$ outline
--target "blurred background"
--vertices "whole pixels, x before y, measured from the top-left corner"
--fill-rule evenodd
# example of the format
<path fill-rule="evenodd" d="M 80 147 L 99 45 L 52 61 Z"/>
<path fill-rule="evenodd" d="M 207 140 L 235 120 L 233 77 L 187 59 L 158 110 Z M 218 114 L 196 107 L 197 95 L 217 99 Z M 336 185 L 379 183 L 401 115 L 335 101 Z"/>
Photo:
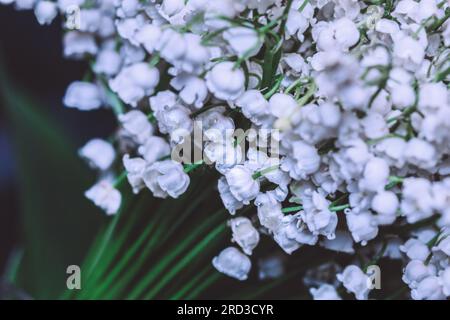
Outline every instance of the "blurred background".
<path fill-rule="evenodd" d="M 20 111 L 15 104 L 7 101 L 12 98 L 15 103 L 18 97 L 27 99 L 29 105 L 37 110 L 59 126 L 59 132 L 47 132 L 51 136 L 64 135 L 64 144 L 69 143 L 71 148 L 69 152 L 73 153 L 89 139 L 95 136 L 104 137 L 110 133 L 114 125 L 114 120 L 109 111 L 95 111 L 88 114 L 64 108 L 61 102 L 66 88 L 70 82 L 82 78 L 87 66 L 82 62 L 63 60 L 61 43 L 62 35 L 61 21 L 57 20 L 50 26 L 43 27 L 38 24 L 32 11 L 17 11 L 11 6 L 0 5 L 0 75 L 3 80 L 0 93 L 0 274 L 4 274 L 8 265 L 26 241 L 33 241 L 31 234 L 25 230 L 33 224 L 32 220 L 24 221 L 29 199 L 34 196 L 37 200 L 28 206 L 34 206 L 40 201 L 46 214 L 38 218 L 39 210 L 35 207 L 35 218 L 48 219 L 49 225 L 42 232 L 48 235 L 50 241 L 54 241 L 58 232 L 57 225 L 61 222 L 59 227 L 79 221 L 76 216 L 77 212 L 61 196 L 64 187 L 85 208 L 91 209 L 93 226 L 85 226 L 83 230 L 71 229 L 73 233 L 81 232 L 85 240 L 81 240 L 79 253 L 68 254 L 63 260 L 74 258 L 81 260 L 81 254 L 92 239 L 92 235 L 103 217 L 83 197 L 83 188 L 87 188 L 94 178 L 92 173 L 84 170 L 84 166 L 80 161 L 79 168 L 83 173 L 86 182 L 75 191 L 66 188 L 71 179 L 64 170 L 63 162 L 56 166 L 40 155 L 48 143 L 35 131 L 27 132 L 19 128 L 15 121 L 20 118 L 30 120 L 24 112 Z M 36 178 L 41 184 L 31 194 L 25 185 L 27 170 L 42 176 Z M 58 215 L 62 217 L 61 210 L 69 212 L 74 211 L 74 221 L 57 221 Z M 45 256 L 51 254 L 43 249 L 35 260 L 45 260 Z M 49 191 L 49 196 L 55 201 L 46 198 L 44 190 Z M 51 167 L 57 168 L 62 167 L 58 172 L 51 172 Z M 56 202 L 49 208 L 44 207 L 51 202 Z M 15 110 L 20 112 L 14 116 L 11 112 Z M 27 169 L 27 162 L 34 166 Z M 14 97 L 10 86 L 14 87 Z M 75 156 L 71 161 L 78 161 Z M 56 149 L 56 153 L 64 151 Z"/>

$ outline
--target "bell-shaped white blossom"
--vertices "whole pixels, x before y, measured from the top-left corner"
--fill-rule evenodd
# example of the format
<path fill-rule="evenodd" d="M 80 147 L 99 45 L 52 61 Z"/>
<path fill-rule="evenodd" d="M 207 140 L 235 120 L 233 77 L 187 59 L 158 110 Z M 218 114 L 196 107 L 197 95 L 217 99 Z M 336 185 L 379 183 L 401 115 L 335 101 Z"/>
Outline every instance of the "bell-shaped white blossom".
<path fill-rule="evenodd" d="M 66 33 L 63 40 L 64 48 L 64 56 L 75 59 L 80 59 L 86 55 L 95 55 L 98 51 L 98 47 L 93 36 L 93 35 L 87 33 L 83 33 L 76 31 L 71 31 Z"/>
<path fill-rule="evenodd" d="M 382 225 L 386 224 L 387 225 L 391 224 L 395 221 L 398 207 L 399 207 L 399 201 L 397 196 L 393 192 L 387 191 L 381 191 L 376 194 L 372 200 L 371 206 L 374 211 L 378 213 L 377 219 L 378 223 Z"/>
<path fill-rule="evenodd" d="M 149 64 L 143 63 L 137 63 L 123 68 L 119 74 L 115 78 L 110 81 L 110 86 L 113 91 L 117 93 L 124 102 L 136 108 L 138 102 L 146 96 L 151 95 L 159 81 L 159 72 L 156 68 L 152 68 Z"/>
<path fill-rule="evenodd" d="M 70 84 L 65 94 L 63 101 L 64 105 L 70 108 L 76 108 L 82 111 L 87 111 L 97 109 L 101 107 L 103 103 L 101 94 L 98 86 L 94 84 L 87 82 L 76 81 Z"/>
<path fill-rule="evenodd" d="M 418 283 L 417 287 L 411 291 L 411 297 L 415 300 L 443 300 L 446 298 L 443 292 L 443 288 L 439 278 L 435 276 L 429 276 L 424 279 Z"/>
<path fill-rule="evenodd" d="M 223 37 L 229 44 L 231 48 L 236 55 L 240 57 L 251 57 L 257 54 L 262 46 L 263 42 L 260 36 L 256 30 L 250 28 L 244 27 L 233 27 L 224 32 Z"/>
<path fill-rule="evenodd" d="M 269 110 L 269 103 L 264 97 L 259 90 L 248 90 L 236 100 L 235 104 L 240 108 L 245 117 L 246 117 L 256 125 L 264 127 L 268 127 L 273 121 L 273 117 Z"/>
<path fill-rule="evenodd" d="M 233 236 L 233 241 L 237 243 L 242 249 L 246 254 L 251 255 L 254 248 L 258 245 L 260 237 L 258 232 L 249 219 L 244 217 L 240 217 L 232 219 L 228 222 L 232 230 Z"/>
<path fill-rule="evenodd" d="M 41 25 L 50 24 L 58 14 L 57 8 L 55 3 L 50 1 L 44 1 L 46 0 L 42 1 L 39 1 L 36 5 L 35 10 L 35 14 L 38 21 Z"/>
<path fill-rule="evenodd" d="M 250 271 L 251 267 L 251 262 L 249 258 L 237 249 L 233 247 L 229 247 L 221 251 L 219 255 L 215 257 L 212 261 L 213 265 L 218 271 L 238 280 L 246 280 Z"/>
<path fill-rule="evenodd" d="M 236 211 L 244 206 L 243 202 L 240 201 L 231 193 L 230 188 L 225 177 L 221 177 L 218 181 L 218 190 L 224 206 L 228 210 L 230 214 L 234 215 Z"/>
<path fill-rule="evenodd" d="M 282 209 L 281 204 L 277 199 L 274 192 L 268 192 L 259 194 L 255 200 L 255 204 L 257 208 L 258 217 L 261 224 L 268 229 L 273 232 L 277 231 L 281 224 L 284 216 L 281 210 Z"/>
<path fill-rule="evenodd" d="M 145 184 L 152 192 L 155 197 L 164 198 L 168 197 L 177 198 L 185 192 L 189 186 L 190 180 L 189 176 L 184 172 L 183 167 L 180 163 L 170 160 L 164 160 L 162 161 L 158 161 L 147 167 L 143 175 L 143 179 Z"/>
<path fill-rule="evenodd" d="M 331 285 L 327 284 L 324 284 L 317 288 L 311 288 L 310 291 L 311 295 L 312 295 L 314 300 L 342 300 L 342 299 L 339 295 L 336 290 L 336 288 Z"/>
<path fill-rule="evenodd" d="M 237 200 L 247 204 L 257 196 L 260 190 L 260 186 L 258 181 L 253 178 L 253 172 L 243 165 L 237 165 L 229 170 L 225 175 L 228 184 L 230 188 L 230 191 Z"/>
<path fill-rule="evenodd" d="M 79 155 L 87 161 L 89 165 L 93 168 L 98 169 L 103 171 L 108 169 L 112 164 L 116 156 L 116 152 L 112 145 L 108 142 L 102 139 L 92 139 L 79 150 Z"/>
<path fill-rule="evenodd" d="M 143 179 L 143 175 L 147 166 L 147 162 L 143 159 L 138 157 L 136 158 L 131 158 L 127 153 L 123 158 L 123 164 L 125 169 L 127 173 L 127 177 L 128 181 L 132 188 L 134 194 L 138 194 L 141 189 L 145 188 L 145 184 Z"/>
<path fill-rule="evenodd" d="M 148 118 L 142 111 L 138 110 L 132 110 L 126 113 L 122 114 L 121 113 L 118 117 L 121 124 L 126 133 L 136 140 L 137 143 L 142 144 L 146 142 L 152 135 L 154 131 L 154 129 L 150 122 Z"/>
<path fill-rule="evenodd" d="M 353 239 L 357 242 L 361 242 L 362 245 L 366 245 L 368 241 L 373 239 L 377 236 L 378 232 L 378 225 L 376 219 L 373 215 L 368 212 L 354 213 L 353 211 L 349 211 L 346 215 L 347 224 L 349 230 L 352 234 Z"/>
<path fill-rule="evenodd" d="M 234 69 L 234 64 L 231 62 L 220 62 L 211 69 L 206 76 L 206 84 L 209 90 L 213 93 L 216 98 L 224 100 L 234 100 L 238 98 L 244 91 L 245 76 L 242 70 L 238 68 Z"/>
<path fill-rule="evenodd" d="M 111 182 L 106 180 L 102 180 L 85 192 L 85 196 L 90 200 L 97 206 L 106 212 L 106 214 L 111 215 L 117 213 L 120 207 L 121 203 L 121 195 L 119 191 L 115 189 Z"/>
<path fill-rule="evenodd" d="M 347 290 L 355 295 L 356 299 L 361 300 L 366 300 L 370 291 L 369 286 L 370 282 L 369 278 L 358 266 L 354 265 L 350 265 L 345 268 L 343 272 L 337 275 L 337 279 L 342 282 L 343 285 Z"/>

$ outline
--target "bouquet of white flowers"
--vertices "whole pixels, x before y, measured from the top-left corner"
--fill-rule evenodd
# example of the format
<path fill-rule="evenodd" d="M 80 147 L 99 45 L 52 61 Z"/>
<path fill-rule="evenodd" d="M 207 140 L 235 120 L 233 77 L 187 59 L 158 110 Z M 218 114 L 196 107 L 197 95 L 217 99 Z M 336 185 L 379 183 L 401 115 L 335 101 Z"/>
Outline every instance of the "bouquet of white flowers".
<path fill-rule="evenodd" d="M 217 190 L 223 203 L 222 215 L 228 215 L 233 245 L 222 250 L 211 262 L 218 271 L 236 279 L 246 280 L 254 264 L 252 252 L 263 238 L 271 238 L 289 255 L 305 246 L 317 246 L 353 256 L 352 263 L 334 271 L 335 280 L 320 281 L 320 274 L 331 271 L 329 263 L 314 267 L 304 280 L 314 299 L 341 299 L 346 290 L 359 299 L 367 299 L 372 289 L 378 288 L 378 260 L 384 257 L 401 260 L 404 265 L 403 282 L 409 286 L 412 299 L 447 299 L 450 295 L 450 180 L 450 4 L 448 0 L 216 0 L 0 0 L 4 4 L 13 4 L 19 9 L 33 9 L 39 24 L 50 24 L 60 13 L 64 18 L 64 56 L 69 59 L 87 60 L 90 68 L 84 79 L 74 81 L 68 88 L 63 100 L 66 107 L 87 111 L 108 107 L 116 116 L 118 131 L 110 138 L 89 140 L 79 153 L 99 174 L 98 182 L 84 194 L 110 216 L 119 213 L 124 198 L 118 187 L 128 182 L 135 194 L 147 192 L 158 198 L 177 198 L 186 193 L 193 178 L 200 170 L 216 171 L 215 181 L 206 188 Z M 284 257 L 260 262 L 259 277 L 275 277 L 282 273 Z M 360 256 L 372 254 L 369 263 L 361 263 Z"/>

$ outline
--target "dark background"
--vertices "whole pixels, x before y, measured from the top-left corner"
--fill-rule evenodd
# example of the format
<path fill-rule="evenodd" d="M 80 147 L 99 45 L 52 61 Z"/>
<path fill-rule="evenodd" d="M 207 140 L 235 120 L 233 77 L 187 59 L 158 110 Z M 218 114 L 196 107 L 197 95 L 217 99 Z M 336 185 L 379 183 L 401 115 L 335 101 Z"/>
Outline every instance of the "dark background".
<path fill-rule="evenodd" d="M 37 22 L 32 11 L 17 11 L 11 6 L 0 5 L 0 69 L 16 87 L 30 95 L 39 105 L 47 110 L 64 128 L 75 145 L 79 147 L 89 139 L 95 136 L 104 137 L 112 130 L 114 123 L 112 115 L 106 111 L 97 111 L 85 113 L 65 108 L 62 104 L 62 98 L 69 83 L 82 78 L 87 68 L 86 63 L 64 59 L 62 55 L 62 30 L 60 20 L 55 20 L 51 26 L 40 26 Z M 0 275 L 11 249 L 18 243 L 20 238 L 19 215 L 19 208 L 15 162 L 10 128 L 5 114 L 4 102 L 1 98 L 4 92 L 0 92 Z"/>

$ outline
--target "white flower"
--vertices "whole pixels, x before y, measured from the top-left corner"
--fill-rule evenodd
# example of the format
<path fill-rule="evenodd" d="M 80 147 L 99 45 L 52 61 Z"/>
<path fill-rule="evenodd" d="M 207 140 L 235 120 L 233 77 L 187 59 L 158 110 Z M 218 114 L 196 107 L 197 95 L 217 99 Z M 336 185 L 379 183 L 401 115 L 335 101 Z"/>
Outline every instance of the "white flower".
<path fill-rule="evenodd" d="M 337 275 L 337 279 L 342 282 L 345 288 L 352 293 L 355 294 L 356 299 L 361 300 L 367 300 L 370 289 L 369 291 L 369 282 L 370 284 L 369 278 L 357 265 L 351 265 L 346 267 L 342 273 Z"/>
<path fill-rule="evenodd" d="M 181 74 L 171 80 L 170 83 L 175 89 L 180 91 L 179 94 L 180 98 L 188 105 L 192 105 L 196 108 L 201 108 L 208 95 L 208 90 L 206 84 L 204 80 L 198 77 L 188 74 Z"/>
<path fill-rule="evenodd" d="M 120 5 L 121 11 L 122 9 L 122 14 L 127 17 L 131 17 L 136 15 L 138 11 L 141 7 L 139 0 L 123 0 Z"/>
<path fill-rule="evenodd" d="M 105 49 L 100 51 L 96 58 L 95 65 L 94 63 L 93 70 L 97 73 L 104 74 L 109 76 L 113 76 L 119 72 L 122 62 L 121 55 L 114 50 Z"/>
<path fill-rule="evenodd" d="M 264 97 L 259 90 L 248 90 L 236 100 L 235 105 L 241 108 L 242 114 L 256 125 L 264 127 L 268 127 L 273 122 L 273 118 L 269 111 L 269 103 Z"/>
<path fill-rule="evenodd" d="M 406 216 L 408 222 L 413 223 L 425 219 L 429 217 L 433 214 L 433 205 L 434 201 L 431 192 L 431 183 L 427 180 L 423 178 L 408 178 L 403 181 L 403 188 L 401 206 L 401 211 L 404 216 Z"/>
<path fill-rule="evenodd" d="M 212 261 L 213 266 L 220 272 L 225 274 L 229 276 L 242 281 L 247 279 L 251 268 L 251 262 L 249 258 L 237 249 L 233 247 L 229 247 L 221 251 L 219 255 L 215 257 Z"/>
<path fill-rule="evenodd" d="M 378 213 L 377 220 L 379 224 L 383 225 L 387 225 L 391 224 L 395 221 L 396 217 L 396 213 L 399 206 L 399 201 L 397 196 L 393 192 L 389 191 L 381 191 L 376 194 L 372 200 L 371 207 L 374 211 Z"/>
<path fill-rule="evenodd" d="M 18 10 L 22 10 L 31 9 L 35 6 L 36 2 L 36 0 L 15 0 L 15 8 Z M 0 1 L 0 3 L 8 4 L 8 0 L 3 0 L 5 1 Z"/>
<path fill-rule="evenodd" d="M 397 85 L 393 85 L 391 90 L 391 95 L 392 103 L 396 106 L 400 108 L 405 108 L 413 105 L 415 101 L 416 97 L 414 89 L 408 84 L 395 84 Z"/>
<path fill-rule="evenodd" d="M 404 273 L 402 277 L 402 280 L 411 287 L 416 287 L 418 283 L 428 276 L 431 275 L 430 267 L 426 266 L 423 261 L 419 260 L 411 260 L 407 265 L 404 270 Z"/>
<path fill-rule="evenodd" d="M 448 90 L 443 83 L 425 83 L 420 87 L 419 96 L 418 106 L 420 110 L 425 111 L 428 109 L 435 110 L 449 105 Z"/>
<path fill-rule="evenodd" d="M 301 246 L 301 244 L 293 238 L 288 237 L 286 233 L 286 228 L 279 228 L 274 234 L 274 239 L 278 244 L 287 254 L 291 254 L 295 251 L 299 249 Z"/>
<path fill-rule="evenodd" d="M 360 188 L 364 190 L 372 191 L 376 192 L 382 190 L 388 182 L 389 172 L 389 167 L 386 161 L 382 158 L 373 158 L 366 164 L 363 175 L 363 179 L 359 183 Z"/>
<path fill-rule="evenodd" d="M 357 214 L 351 211 L 346 214 L 347 223 L 349 231 L 352 233 L 353 240 L 354 239 L 356 243 L 361 242 L 362 245 L 366 245 L 368 241 L 373 239 L 377 236 L 378 232 L 378 225 L 376 221 L 375 217 L 368 212 L 361 212 Z"/>
<path fill-rule="evenodd" d="M 450 267 L 447 267 L 442 273 L 440 276 L 441 281 L 443 288 L 443 292 L 447 297 L 450 296 Z"/>
<path fill-rule="evenodd" d="M 363 119 L 362 124 L 364 128 L 365 135 L 370 139 L 375 139 L 380 138 L 388 134 L 389 130 L 386 122 L 381 114 L 373 112 L 371 112 Z"/>
<path fill-rule="evenodd" d="M 141 158 L 131 158 L 127 153 L 123 158 L 123 164 L 125 169 L 127 173 L 127 178 L 133 190 L 133 193 L 137 194 L 140 190 L 144 188 L 145 186 L 143 179 L 143 175 L 147 166 L 147 162 Z"/>
<path fill-rule="evenodd" d="M 420 168 L 426 169 L 430 169 L 434 167 L 436 163 L 437 159 L 436 151 L 433 145 L 428 142 L 418 138 L 413 138 L 408 141 L 405 151 L 405 157 L 409 163 L 415 164 Z"/>
<path fill-rule="evenodd" d="M 218 190 L 223 203 L 225 207 L 230 213 L 230 214 L 234 215 L 236 211 L 237 210 L 243 207 L 244 204 L 240 201 L 236 199 L 230 191 L 230 188 L 227 182 L 225 177 L 221 177 L 218 181 Z"/>
<path fill-rule="evenodd" d="M 119 191 L 108 181 L 102 180 L 85 192 L 85 196 L 109 215 L 115 214 L 119 210 L 121 202 L 121 195 Z"/>
<path fill-rule="evenodd" d="M 172 107 L 167 107 L 161 110 L 156 111 L 154 114 L 157 120 L 159 128 L 162 133 L 166 133 L 170 134 L 171 141 L 175 143 L 175 144 L 182 143 L 187 135 L 189 135 L 193 128 L 193 122 L 190 117 L 191 111 L 187 108 L 181 105 L 175 105 Z"/>
<path fill-rule="evenodd" d="M 108 169 L 112 164 L 116 156 L 115 150 L 112 145 L 108 142 L 102 139 L 92 139 L 85 145 L 79 150 L 79 155 L 87 161 L 91 167 L 104 171 Z"/>
<path fill-rule="evenodd" d="M 282 218 L 282 223 L 279 229 L 274 233 L 274 237 L 275 241 L 279 244 L 286 253 L 290 254 L 304 244 L 309 245 L 315 245 L 318 240 L 318 236 L 310 231 L 304 222 L 301 212 L 293 215 L 287 215 Z"/>
<path fill-rule="evenodd" d="M 358 41 L 360 36 L 359 32 L 354 22 L 347 18 L 341 18 L 330 23 L 326 26 L 322 27 L 317 36 L 317 45 L 319 49 L 324 51 L 331 50 L 338 50 L 347 51 L 351 47 L 355 45 Z"/>
<path fill-rule="evenodd" d="M 338 220 L 337 216 L 335 212 L 331 212 L 328 208 L 330 203 L 325 197 L 318 192 L 314 191 L 310 199 L 306 198 L 303 199 L 303 203 L 304 211 L 301 212 L 301 216 L 307 225 L 309 230 L 315 235 L 323 235 L 330 239 L 335 239 L 335 231 L 337 224 Z"/>
<path fill-rule="evenodd" d="M 284 215 L 281 210 L 282 209 L 281 204 L 276 198 L 275 194 L 272 192 L 260 193 L 255 200 L 255 204 L 257 208 L 258 217 L 261 224 L 268 229 L 273 232 L 277 231 L 281 224 L 283 219 Z"/>
<path fill-rule="evenodd" d="M 271 113 L 277 120 L 274 125 L 275 129 L 286 130 L 291 128 L 291 118 L 295 112 L 298 107 L 297 103 L 293 97 L 289 95 L 280 93 L 276 93 L 270 98 L 269 103 L 269 109 Z"/>
<path fill-rule="evenodd" d="M 139 110 L 132 110 L 126 113 L 122 114 L 121 113 L 118 117 L 124 130 L 132 137 L 136 140 L 137 143 L 142 144 L 146 141 L 152 136 L 154 129 L 149 121 L 147 116 L 143 112 Z"/>
<path fill-rule="evenodd" d="M 213 93 L 216 98 L 224 100 L 234 100 L 238 98 L 244 91 L 244 87 L 245 77 L 243 72 L 240 68 L 234 69 L 234 62 L 221 62 L 214 66 L 212 70 L 207 73 L 206 78 L 206 83 L 209 90 Z"/>
<path fill-rule="evenodd" d="M 136 35 L 136 39 L 149 53 L 153 53 L 158 46 L 158 42 L 160 39 L 162 33 L 161 28 L 153 24 L 148 24 L 139 29 L 139 30 Z"/>
<path fill-rule="evenodd" d="M 314 300 L 342 300 L 342 299 L 339 295 L 336 290 L 332 285 L 327 284 L 323 284 L 318 288 L 311 288 L 310 291 L 311 295 L 312 295 Z"/>
<path fill-rule="evenodd" d="M 223 38 L 227 41 L 234 52 L 237 56 L 242 57 L 251 57 L 257 54 L 262 46 L 263 42 L 257 32 L 253 29 L 245 27 L 233 27 L 223 32 Z"/>
<path fill-rule="evenodd" d="M 249 219 L 244 217 L 240 217 L 232 219 L 228 222 L 231 227 L 233 235 L 233 239 L 242 249 L 246 254 L 251 255 L 253 250 L 259 242 L 260 237 L 258 232 Z"/>
<path fill-rule="evenodd" d="M 291 157 L 287 157 L 282 160 L 281 168 L 288 173 L 294 179 L 304 179 L 318 170 L 320 165 L 320 157 L 315 147 L 308 144 L 302 141 L 296 141 L 291 144 L 293 154 Z"/>
<path fill-rule="evenodd" d="M 238 164 L 242 162 L 242 149 L 238 146 L 234 146 L 234 141 L 231 139 L 227 139 L 222 142 L 206 142 L 204 150 L 204 154 L 206 157 L 205 161 L 209 163 L 215 163 L 217 171 L 224 174 L 231 168 Z"/>
<path fill-rule="evenodd" d="M 36 5 L 35 10 L 35 14 L 38 21 L 40 25 L 50 24 L 58 14 L 57 8 L 55 3 L 50 1 L 39 1 Z"/>
<path fill-rule="evenodd" d="M 237 200 L 247 204 L 257 196 L 259 192 L 260 187 L 259 182 L 252 178 L 253 172 L 243 165 L 237 165 L 229 170 L 225 175 L 228 184 L 230 188 L 230 191 Z"/>
<path fill-rule="evenodd" d="M 83 33 L 75 31 L 71 31 L 66 33 L 63 40 L 64 48 L 64 56 L 69 58 L 80 59 L 87 55 L 95 55 L 98 51 L 98 47 L 93 36 L 93 35 L 87 33 Z"/>
<path fill-rule="evenodd" d="M 83 111 L 87 111 L 100 108 L 103 104 L 100 91 L 97 85 L 87 82 L 75 81 L 69 85 L 65 94 L 63 101 L 64 105 L 71 108 L 76 108 Z"/>
<path fill-rule="evenodd" d="M 352 254 L 355 252 L 353 245 L 354 243 L 352 238 L 348 232 L 338 231 L 336 231 L 335 238 L 333 239 L 329 239 L 325 238 L 321 243 L 322 246 L 327 249 L 330 250 L 338 252 L 342 252 Z"/>
<path fill-rule="evenodd" d="M 418 283 L 417 288 L 414 288 L 411 292 L 411 297 L 415 300 L 444 300 L 445 296 L 443 292 L 443 288 L 438 277 L 434 276 L 429 276 L 424 279 Z"/>
<path fill-rule="evenodd" d="M 185 33 L 184 36 L 184 40 L 186 43 L 186 50 L 181 60 L 174 63 L 174 65 L 185 72 L 197 74 L 201 73 L 205 64 L 207 63 L 210 57 L 209 51 L 205 47 L 201 45 L 201 38 L 199 35 L 191 33 Z"/>
<path fill-rule="evenodd" d="M 412 260 L 416 260 L 425 261 L 428 257 L 430 253 L 428 246 L 424 243 L 417 239 L 409 239 L 404 245 L 400 246 L 400 250 L 405 253 Z"/>
<path fill-rule="evenodd" d="M 169 28 L 169 29 L 164 30 L 159 38 L 155 49 L 159 50 L 161 57 L 170 62 L 173 63 L 179 60 L 184 56 L 186 49 L 186 43 L 182 35 L 174 30 Z M 153 42 L 150 46 L 150 50 L 153 46 Z M 149 39 L 153 39 L 153 36 L 148 38 Z M 154 37 L 155 41 L 157 38 L 155 35 Z M 157 31 L 151 31 L 156 32 Z"/>
<path fill-rule="evenodd" d="M 183 9 L 185 5 L 185 1 L 183 0 L 163 0 L 161 7 L 162 11 L 169 16 L 172 16 L 178 13 Z"/>
<path fill-rule="evenodd" d="M 137 63 L 123 68 L 117 76 L 109 82 L 111 89 L 118 94 L 121 99 L 126 103 L 136 108 L 138 102 L 146 96 L 151 95 L 159 81 L 159 71 L 146 63 Z"/>
<path fill-rule="evenodd" d="M 385 139 L 378 143 L 375 147 L 376 151 L 382 154 L 384 159 L 399 168 L 403 167 L 405 160 L 405 150 L 407 146 L 407 142 L 401 138 L 394 137 Z"/>
<path fill-rule="evenodd" d="M 183 167 L 180 163 L 170 160 L 164 160 L 162 161 L 158 161 L 147 167 L 143 175 L 143 179 L 145 184 L 152 192 L 155 197 L 164 198 L 168 197 L 177 198 L 187 190 L 190 180 L 189 176 L 184 172 Z"/>
<path fill-rule="evenodd" d="M 409 36 L 403 36 L 396 37 L 394 43 L 393 54 L 398 58 L 405 67 L 409 64 L 418 65 L 423 61 L 425 55 L 425 51 L 423 46 L 421 45 L 419 41 Z"/>

